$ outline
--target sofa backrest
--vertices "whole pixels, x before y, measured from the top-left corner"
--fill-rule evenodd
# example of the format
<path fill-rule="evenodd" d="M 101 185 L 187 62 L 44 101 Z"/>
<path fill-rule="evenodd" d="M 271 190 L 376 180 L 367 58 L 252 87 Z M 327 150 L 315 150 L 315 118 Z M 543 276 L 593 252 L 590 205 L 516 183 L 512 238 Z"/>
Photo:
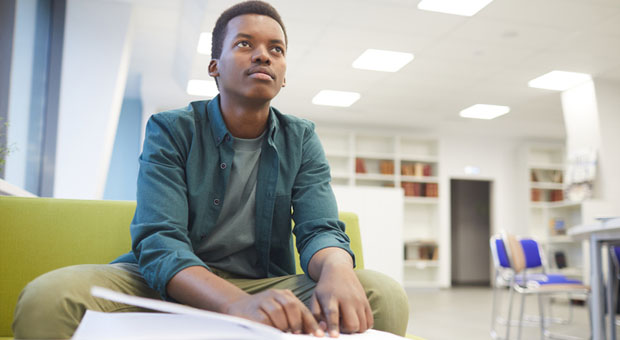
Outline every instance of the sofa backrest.
<path fill-rule="evenodd" d="M 19 294 L 25 285 L 38 276 L 55 269 L 76 264 L 97 263 L 108 263 L 131 249 L 129 227 L 137 203 L 130 201 L 77 200 L 42 198 L 27 198 L 0 196 L 0 337 L 12 336 L 11 326 L 15 304 Z M 347 224 L 347 233 L 351 239 L 351 246 L 356 255 L 358 268 L 363 268 L 363 257 L 357 215 L 350 213 L 341 213 L 340 218 Z M 298 254 L 296 254 L 297 272 L 301 273 Z"/>

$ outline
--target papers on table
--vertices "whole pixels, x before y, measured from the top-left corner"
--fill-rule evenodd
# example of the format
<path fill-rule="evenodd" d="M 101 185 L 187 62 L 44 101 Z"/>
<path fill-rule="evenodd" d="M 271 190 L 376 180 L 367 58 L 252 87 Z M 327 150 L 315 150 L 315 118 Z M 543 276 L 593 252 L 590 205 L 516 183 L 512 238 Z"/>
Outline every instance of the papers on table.
<path fill-rule="evenodd" d="M 162 340 L 166 339 L 191 340 L 246 340 L 275 339 L 288 340 L 317 339 L 309 335 L 298 335 L 282 332 L 274 328 L 258 323 L 244 319 L 198 309 L 178 304 L 163 301 L 131 296 L 94 286 L 91 292 L 95 296 L 118 302 L 159 311 L 164 313 L 106 313 L 91 311 L 87 311 L 72 339 L 77 340 L 102 340 L 106 339 L 135 340 Z M 405 338 L 374 330 L 370 330 L 362 334 L 341 335 L 341 339 L 366 340 L 401 340 Z"/>

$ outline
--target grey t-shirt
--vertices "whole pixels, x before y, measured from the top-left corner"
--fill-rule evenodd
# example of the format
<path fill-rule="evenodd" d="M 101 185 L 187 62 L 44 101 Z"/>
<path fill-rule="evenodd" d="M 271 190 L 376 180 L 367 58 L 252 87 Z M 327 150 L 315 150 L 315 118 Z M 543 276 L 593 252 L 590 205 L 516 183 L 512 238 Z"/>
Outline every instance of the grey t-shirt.
<path fill-rule="evenodd" d="M 256 182 L 262 143 L 265 133 L 254 139 L 233 138 L 234 156 L 222 207 L 216 225 L 209 235 L 195 250 L 196 254 L 208 265 L 235 274 L 251 278 L 257 278 L 261 277 L 258 264 L 258 255 L 255 245 L 255 202 Z"/>

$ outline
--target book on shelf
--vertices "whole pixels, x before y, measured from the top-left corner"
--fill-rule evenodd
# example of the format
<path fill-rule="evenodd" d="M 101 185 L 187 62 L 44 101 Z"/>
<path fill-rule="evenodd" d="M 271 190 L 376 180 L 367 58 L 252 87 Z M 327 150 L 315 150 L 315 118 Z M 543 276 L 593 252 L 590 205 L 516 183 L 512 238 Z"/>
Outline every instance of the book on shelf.
<path fill-rule="evenodd" d="M 549 223 L 550 233 L 551 236 L 565 235 L 566 233 L 566 226 L 565 222 L 563 218 L 552 218 Z"/>
<path fill-rule="evenodd" d="M 423 176 L 431 176 L 432 174 L 432 169 L 430 164 L 425 164 L 423 168 Z"/>
<path fill-rule="evenodd" d="M 366 169 L 365 162 L 363 158 L 356 158 L 356 173 L 366 173 Z"/>
<path fill-rule="evenodd" d="M 553 202 L 563 201 L 563 191 L 561 190 L 552 190 L 551 193 L 550 201 Z"/>
<path fill-rule="evenodd" d="M 424 189 L 425 187 L 423 183 L 413 182 L 403 182 L 402 181 L 401 186 L 404 190 L 404 195 L 408 197 L 420 197 L 424 196 Z"/>
<path fill-rule="evenodd" d="M 392 175 L 394 174 L 394 162 L 390 160 L 382 160 L 384 161 L 380 161 L 379 165 L 381 174 Z"/>
<path fill-rule="evenodd" d="M 404 250 L 405 260 L 438 260 L 438 245 L 433 241 L 415 241 L 405 243 Z"/>
<path fill-rule="evenodd" d="M 438 183 L 426 183 L 426 197 L 438 197 Z"/>
<path fill-rule="evenodd" d="M 535 169 L 530 169 L 530 178 L 531 182 L 540 182 L 559 183 L 563 183 L 563 170 Z"/>
<path fill-rule="evenodd" d="M 531 191 L 531 201 L 534 202 L 540 202 L 541 200 L 541 191 L 540 189 L 532 188 Z"/>

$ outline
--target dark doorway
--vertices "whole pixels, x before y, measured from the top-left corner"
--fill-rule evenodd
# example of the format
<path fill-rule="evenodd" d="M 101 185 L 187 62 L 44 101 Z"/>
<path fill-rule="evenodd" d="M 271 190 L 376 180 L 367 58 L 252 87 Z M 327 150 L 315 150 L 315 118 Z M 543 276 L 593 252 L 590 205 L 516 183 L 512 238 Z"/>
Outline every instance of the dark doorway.
<path fill-rule="evenodd" d="M 451 180 L 451 258 L 452 266 L 451 271 L 452 285 L 490 285 L 490 249 L 489 245 L 490 231 L 490 193 L 491 185 L 490 181 L 472 180 Z"/>

